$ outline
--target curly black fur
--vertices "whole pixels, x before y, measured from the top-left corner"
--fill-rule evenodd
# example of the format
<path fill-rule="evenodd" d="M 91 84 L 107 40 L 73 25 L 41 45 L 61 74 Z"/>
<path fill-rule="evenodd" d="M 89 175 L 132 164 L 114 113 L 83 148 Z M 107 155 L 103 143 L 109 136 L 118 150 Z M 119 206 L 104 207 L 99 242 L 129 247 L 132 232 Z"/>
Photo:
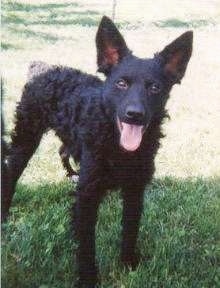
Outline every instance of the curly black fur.
<path fill-rule="evenodd" d="M 150 182 L 154 171 L 154 159 L 159 147 L 159 141 L 162 136 L 161 125 L 166 114 L 165 107 L 172 85 L 180 81 L 183 76 L 192 51 L 192 32 L 187 32 L 169 45 L 152 59 L 141 59 L 132 55 L 121 35 L 109 18 L 103 17 L 96 38 L 99 71 L 103 72 L 107 77 L 105 81 L 77 70 L 65 67 L 49 66 L 41 62 L 33 64 L 30 70 L 29 80 L 24 88 L 21 100 L 17 107 L 15 128 L 12 135 L 11 152 L 9 159 L 9 167 L 11 182 L 10 191 L 3 192 L 7 195 L 7 206 L 4 210 L 7 214 L 13 195 L 16 183 L 39 144 L 42 136 L 49 129 L 53 129 L 64 145 L 61 155 L 67 147 L 69 153 L 80 165 L 80 175 L 76 193 L 76 203 L 74 207 L 75 217 L 74 222 L 79 245 L 77 256 L 80 287 L 95 287 L 97 280 L 98 269 L 95 263 L 95 226 L 99 204 L 107 189 L 121 188 L 123 200 L 123 224 L 121 254 L 121 259 L 124 264 L 136 268 L 139 258 L 136 248 L 138 228 L 142 210 L 144 188 L 146 184 Z M 135 134 L 132 138 L 123 128 Z"/>
<path fill-rule="evenodd" d="M 70 159 L 71 154 L 68 148 L 68 147 L 63 144 L 60 148 L 59 151 L 59 153 L 63 166 L 67 173 L 67 177 L 72 178 L 72 176 L 78 176 L 78 172 L 74 171 L 70 164 L 69 157 Z M 46 72 L 51 68 L 48 64 L 41 61 L 35 61 L 30 64 L 28 72 L 28 81 L 32 80 L 32 79 L 41 74 Z"/>

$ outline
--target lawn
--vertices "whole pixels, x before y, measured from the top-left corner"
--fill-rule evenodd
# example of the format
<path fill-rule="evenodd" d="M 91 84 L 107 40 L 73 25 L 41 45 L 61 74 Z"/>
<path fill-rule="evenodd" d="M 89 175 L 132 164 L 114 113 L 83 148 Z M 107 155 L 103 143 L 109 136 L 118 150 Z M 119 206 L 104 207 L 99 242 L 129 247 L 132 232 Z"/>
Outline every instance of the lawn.
<path fill-rule="evenodd" d="M 146 194 L 138 244 L 143 256 L 137 271 L 125 271 L 119 261 L 121 202 L 118 192 L 110 194 L 101 205 L 97 227 L 97 254 L 102 282 L 101 288 L 160 288 L 199 288 L 220 287 L 220 121 L 219 81 L 220 69 L 219 49 L 220 45 L 220 1 L 189 1 L 166 0 L 132 1 L 118 0 L 115 13 L 116 21 L 127 41 L 128 45 L 137 56 L 150 57 L 187 29 L 194 30 L 194 52 L 187 72 L 182 84 L 173 89 L 168 105 L 171 119 L 164 124 L 164 133 L 168 135 L 162 141 L 162 146 L 156 160 L 157 171 L 152 185 L 146 189 Z M 43 139 L 41 144 L 28 166 L 19 182 L 8 222 L 2 226 L 2 287 L 13 288 L 37 287 L 42 288 L 70 288 L 74 282 L 75 256 L 76 245 L 71 239 L 69 210 L 73 200 L 69 192 L 75 188 L 65 177 L 58 155 L 59 141 L 50 131 Z M 4 114 L 6 122 L 6 137 L 7 141 L 13 126 L 13 115 L 16 103 L 20 98 L 22 89 L 27 77 L 27 67 L 32 60 L 41 60 L 53 64 L 60 64 L 78 68 L 90 73 L 96 74 L 96 55 L 94 41 L 98 23 L 103 14 L 112 16 L 112 1 L 78 0 L 74 1 L 40 0 L 7 1 L 2 0 L 2 75 L 4 82 Z"/>

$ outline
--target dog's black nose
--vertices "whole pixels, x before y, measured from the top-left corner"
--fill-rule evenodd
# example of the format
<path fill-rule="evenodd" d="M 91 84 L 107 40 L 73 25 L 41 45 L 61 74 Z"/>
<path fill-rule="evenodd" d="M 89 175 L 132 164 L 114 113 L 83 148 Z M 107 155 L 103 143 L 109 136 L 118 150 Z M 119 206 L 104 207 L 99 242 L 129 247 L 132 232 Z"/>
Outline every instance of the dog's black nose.
<path fill-rule="evenodd" d="M 144 119 L 145 113 L 143 107 L 134 105 L 129 105 L 126 109 L 126 117 L 131 120 L 135 120 L 139 121 Z"/>

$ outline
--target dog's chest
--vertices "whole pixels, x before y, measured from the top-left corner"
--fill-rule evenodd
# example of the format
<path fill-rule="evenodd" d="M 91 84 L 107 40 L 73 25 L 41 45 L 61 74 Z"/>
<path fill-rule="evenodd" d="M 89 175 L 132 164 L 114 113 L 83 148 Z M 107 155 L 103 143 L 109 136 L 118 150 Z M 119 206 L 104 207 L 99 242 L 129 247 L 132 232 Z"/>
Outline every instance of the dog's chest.
<path fill-rule="evenodd" d="M 143 163 L 139 157 L 132 156 L 132 157 L 124 155 L 117 154 L 115 155 L 111 155 L 112 157 L 106 158 L 104 172 L 105 170 L 105 175 L 106 181 L 114 186 L 120 186 L 133 179 L 136 178 L 137 175 L 141 174 L 142 168 Z"/>

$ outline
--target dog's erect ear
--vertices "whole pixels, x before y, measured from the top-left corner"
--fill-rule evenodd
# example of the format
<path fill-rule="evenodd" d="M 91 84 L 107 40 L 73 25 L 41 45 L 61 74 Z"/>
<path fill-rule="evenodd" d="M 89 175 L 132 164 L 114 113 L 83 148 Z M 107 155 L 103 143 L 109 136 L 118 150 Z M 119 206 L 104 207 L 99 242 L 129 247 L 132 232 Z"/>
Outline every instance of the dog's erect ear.
<path fill-rule="evenodd" d="M 103 17 L 100 23 L 96 36 L 97 58 L 98 71 L 105 73 L 103 74 L 108 74 L 113 66 L 118 64 L 119 62 L 128 52 L 129 51 L 126 45 L 125 41 L 120 33 L 114 24 L 108 17 L 104 16 Z"/>
<path fill-rule="evenodd" d="M 166 74 L 166 75 L 170 76 L 174 83 L 180 83 L 181 80 L 185 73 L 187 66 L 188 63 L 192 53 L 193 32 L 191 31 L 187 31 L 175 40 L 172 43 L 165 47 L 163 51 L 158 54 L 161 56 L 164 63 L 164 70 Z"/>

